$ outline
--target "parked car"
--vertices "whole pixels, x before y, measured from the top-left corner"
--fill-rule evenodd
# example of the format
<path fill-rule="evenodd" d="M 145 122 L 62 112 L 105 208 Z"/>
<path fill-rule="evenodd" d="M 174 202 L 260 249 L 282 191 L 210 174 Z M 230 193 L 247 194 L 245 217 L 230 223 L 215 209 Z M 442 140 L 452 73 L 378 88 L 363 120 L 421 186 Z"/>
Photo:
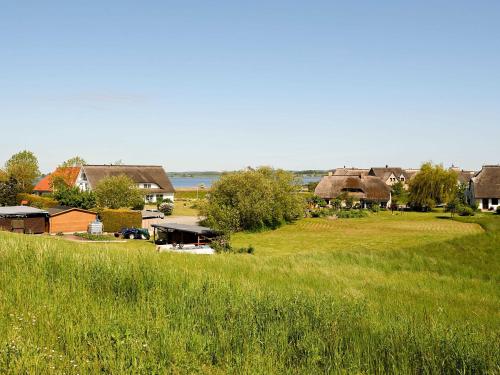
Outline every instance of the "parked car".
<path fill-rule="evenodd" d="M 115 237 L 120 237 L 128 239 L 137 239 L 148 240 L 150 239 L 150 235 L 148 230 L 143 228 L 124 228 L 117 232 L 115 233 Z"/>

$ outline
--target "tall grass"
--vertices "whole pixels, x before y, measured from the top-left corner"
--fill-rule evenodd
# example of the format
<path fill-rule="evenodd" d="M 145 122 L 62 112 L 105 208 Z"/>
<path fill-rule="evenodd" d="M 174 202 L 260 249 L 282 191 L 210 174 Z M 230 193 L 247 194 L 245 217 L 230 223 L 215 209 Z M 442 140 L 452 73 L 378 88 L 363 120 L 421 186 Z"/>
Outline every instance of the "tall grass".
<path fill-rule="evenodd" d="M 326 253 L 279 256 L 254 256 L 220 255 L 212 257 L 194 257 L 154 253 L 150 248 L 137 245 L 125 248 L 120 245 L 73 244 L 60 240 L 0 233 L 0 373 L 7 373 L 178 373 L 454 373 L 495 373 L 500 370 L 499 329 L 499 283 L 498 252 L 500 221 L 489 217 L 478 221 L 488 232 L 386 251 L 376 249 L 347 249 Z"/>

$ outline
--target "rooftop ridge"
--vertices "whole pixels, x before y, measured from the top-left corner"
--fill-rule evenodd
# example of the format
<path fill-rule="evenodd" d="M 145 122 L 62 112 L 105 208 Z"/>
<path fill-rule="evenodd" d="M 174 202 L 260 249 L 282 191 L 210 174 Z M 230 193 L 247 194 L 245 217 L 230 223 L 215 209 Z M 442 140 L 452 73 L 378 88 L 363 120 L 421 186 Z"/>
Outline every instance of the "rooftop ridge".
<path fill-rule="evenodd" d="M 122 165 L 112 164 L 86 164 L 82 166 L 85 167 L 162 167 L 163 169 L 163 166 L 161 165 L 142 165 L 126 164 Z"/>

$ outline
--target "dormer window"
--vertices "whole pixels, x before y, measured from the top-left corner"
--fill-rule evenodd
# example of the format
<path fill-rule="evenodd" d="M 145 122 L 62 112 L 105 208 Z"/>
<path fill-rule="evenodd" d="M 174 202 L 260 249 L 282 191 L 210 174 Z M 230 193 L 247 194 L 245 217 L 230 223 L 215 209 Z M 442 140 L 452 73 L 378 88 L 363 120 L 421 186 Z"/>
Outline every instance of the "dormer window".
<path fill-rule="evenodd" d="M 151 189 L 151 183 L 144 183 L 143 186 L 144 189 Z"/>

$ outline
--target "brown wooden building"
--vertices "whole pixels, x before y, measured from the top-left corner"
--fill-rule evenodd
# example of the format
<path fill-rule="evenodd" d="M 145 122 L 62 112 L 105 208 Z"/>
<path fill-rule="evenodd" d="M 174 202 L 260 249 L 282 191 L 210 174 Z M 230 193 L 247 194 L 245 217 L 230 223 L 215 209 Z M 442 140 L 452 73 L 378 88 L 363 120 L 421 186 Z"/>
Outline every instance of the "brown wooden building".
<path fill-rule="evenodd" d="M 0 207 L 0 229 L 18 233 L 35 234 L 43 233 L 48 231 L 49 216 L 48 212 L 37 208 L 26 206 L 8 206 L 6 207 Z"/>
<path fill-rule="evenodd" d="M 50 215 L 49 220 L 49 232 L 53 234 L 56 233 L 63 233 L 86 232 L 88 229 L 88 225 L 97 218 L 97 214 L 94 212 L 78 208 L 66 207 L 56 207 L 54 208 L 49 208 L 48 211 Z"/>

